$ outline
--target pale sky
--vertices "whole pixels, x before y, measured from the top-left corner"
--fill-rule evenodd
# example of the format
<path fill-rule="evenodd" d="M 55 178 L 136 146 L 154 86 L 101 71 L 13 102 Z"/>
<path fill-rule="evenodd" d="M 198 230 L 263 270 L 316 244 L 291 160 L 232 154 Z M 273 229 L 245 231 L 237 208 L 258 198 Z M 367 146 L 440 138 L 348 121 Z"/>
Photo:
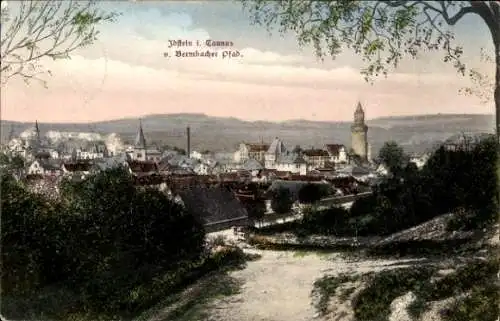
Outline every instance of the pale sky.
<path fill-rule="evenodd" d="M 99 40 L 93 46 L 74 53 L 71 60 L 43 61 L 43 67 L 52 71 L 52 76 L 47 76 L 48 89 L 35 82 L 28 85 L 18 79 L 13 79 L 1 88 L 1 117 L 8 120 L 52 122 L 85 122 L 144 116 L 150 114 L 187 113 L 204 113 L 211 116 L 234 117 L 249 120 L 263 120 L 278 121 L 292 119 L 335 121 L 351 120 L 357 100 L 361 101 L 369 119 L 383 116 L 446 113 L 493 113 L 493 103 L 483 104 L 476 98 L 459 95 L 459 89 L 468 85 L 468 79 L 457 75 L 452 66 L 442 62 L 442 53 L 422 55 L 419 60 L 405 60 L 398 69 L 386 79 L 381 78 L 372 85 L 366 84 L 360 74 L 361 60 L 348 50 L 335 60 L 318 61 L 310 49 L 299 49 L 294 35 L 281 36 L 276 32 L 271 35 L 262 27 L 252 26 L 240 4 L 222 1 L 207 2 L 203 1 L 181 2 L 166 1 L 162 2 L 108 2 L 101 6 L 123 13 L 115 23 L 100 27 Z M 481 65 L 478 58 L 481 46 L 492 51 L 491 37 L 484 23 L 474 16 L 469 16 L 456 26 L 457 40 L 464 44 L 465 62 L 488 73 L 494 72 L 492 66 Z M 240 52 L 242 57 L 228 59 L 214 58 L 164 58 L 163 52 L 175 53 L 168 46 L 169 40 L 182 40 L 203 41 L 207 39 L 233 42 L 234 46 L 228 50 Z M 191 52 L 194 48 L 185 48 L 180 48 Z"/>

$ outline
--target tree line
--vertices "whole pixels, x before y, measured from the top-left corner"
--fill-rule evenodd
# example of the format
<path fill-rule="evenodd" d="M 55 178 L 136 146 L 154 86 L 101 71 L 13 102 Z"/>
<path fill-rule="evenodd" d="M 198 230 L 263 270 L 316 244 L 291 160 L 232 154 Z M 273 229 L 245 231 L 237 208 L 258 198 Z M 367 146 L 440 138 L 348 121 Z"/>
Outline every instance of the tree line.
<path fill-rule="evenodd" d="M 108 170 L 91 176 L 86 180 L 77 182 L 66 180 L 60 184 L 60 197 L 56 200 L 50 200 L 29 191 L 22 182 L 3 171 L 1 179 L 2 196 L 1 200 L 2 216 L 1 224 L 2 258 L 2 296 L 28 294 L 54 284 L 67 288 L 79 290 L 78 306 L 87 312 L 100 313 L 133 312 L 144 308 L 149 294 L 133 295 L 161 276 L 170 275 L 171 279 L 170 286 L 182 282 L 184 272 L 198 265 L 205 257 L 205 232 L 203 226 L 180 205 L 172 201 L 166 194 L 154 189 L 136 187 L 132 179 L 123 168 Z"/>

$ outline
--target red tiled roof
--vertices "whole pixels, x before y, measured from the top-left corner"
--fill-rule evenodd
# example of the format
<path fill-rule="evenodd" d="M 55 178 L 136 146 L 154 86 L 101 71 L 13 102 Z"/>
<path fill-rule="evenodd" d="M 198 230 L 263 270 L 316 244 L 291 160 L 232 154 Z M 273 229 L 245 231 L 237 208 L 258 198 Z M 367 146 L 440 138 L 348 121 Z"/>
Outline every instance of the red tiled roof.
<path fill-rule="evenodd" d="M 40 180 L 44 179 L 44 176 L 40 174 L 29 174 L 27 175 L 26 176 L 26 180 L 30 181 L 35 180 Z"/>
<path fill-rule="evenodd" d="M 247 147 L 249 150 L 249 152 L 265 152 L 269 149 L 269 145 L 267 144 L 260 144 L 250 143 L 246 143 Z"/>
<path fill-rule="evenodd" d="M 324 178 L 321 176 L 303 175 L 292 175 L 288 178 L 291 180 L 296 181 L 320 181 Z"/>
<path fill-rule="evenodd" d="M 311 157 L 315 157 L 319 156 L 328 157 L 329 155 L 327 151 L 320 149 L 307 149 L 309 150 L 304 150 L 303 153 L 306 156 Z"/>
<path fill-rule="evenodd" d="M 71 172 L 80 171 L 89 171 L 91 167 L 91 164 L 87 162 L 78 162 L 76 163 L 64 163 L 64 165 L 63 165 L 66 170 Z"/>
<path fill-rule="evenodd" d="M 338 155 L 340 151 L 341 148 L 345 146 L 341 144 L 327 144 L 326 143 L 325 148 L 328 152 L 329 153 L 334 155 Z"/>
<path fill-rule="evenodd" d="M 132 161 L 128 161 L 129 166 L 132 171 L 132 172 L 136 173 L 143 172 L 154 172 L 158 171 L 158 167 L 156 163 L 154 162 L 148 162 Z"/>
<path fill-rule="evenodd" d="M 146 186 L 151 185 L 158 185 L 167 181 L 167 178 L 163 176 L 157 175 L 142 175 L 144 176 L 139 176 L 134 179 L 136 185 Z"/>

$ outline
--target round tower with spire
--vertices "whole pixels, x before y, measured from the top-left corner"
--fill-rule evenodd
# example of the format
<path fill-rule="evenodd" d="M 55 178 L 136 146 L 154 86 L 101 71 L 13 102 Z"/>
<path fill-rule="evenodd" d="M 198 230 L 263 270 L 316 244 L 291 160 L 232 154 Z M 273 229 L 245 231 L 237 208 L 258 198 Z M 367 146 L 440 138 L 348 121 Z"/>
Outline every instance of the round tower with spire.
<path fill-rule="evenodd" d="M 364 111 L 360 102 L 358 102 L 356 109 L 354 113 L 354 122 L 351 127 L 351 146 L 353 153 L 361 157 L 362 160 L 366 161 L 368 156 L 368 141 L 367 137 L 368 127 L 365 123 L 365 115 Z"/>

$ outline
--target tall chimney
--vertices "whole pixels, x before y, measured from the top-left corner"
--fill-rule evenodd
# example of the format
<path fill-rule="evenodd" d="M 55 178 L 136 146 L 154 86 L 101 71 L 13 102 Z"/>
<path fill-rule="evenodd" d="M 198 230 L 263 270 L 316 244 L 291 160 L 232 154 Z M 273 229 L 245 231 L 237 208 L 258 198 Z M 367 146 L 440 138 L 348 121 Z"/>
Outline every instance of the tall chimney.
<path fill-rule="evenodd" d="M 191 151 L 191 147 L 190 143 L 191 145 L 190 136 L 190 128 L 188 125 L 186 129 L 187 143 L 187 147 L 186 154 L 187 152 L 187 157 L 190 157 Z"/>

